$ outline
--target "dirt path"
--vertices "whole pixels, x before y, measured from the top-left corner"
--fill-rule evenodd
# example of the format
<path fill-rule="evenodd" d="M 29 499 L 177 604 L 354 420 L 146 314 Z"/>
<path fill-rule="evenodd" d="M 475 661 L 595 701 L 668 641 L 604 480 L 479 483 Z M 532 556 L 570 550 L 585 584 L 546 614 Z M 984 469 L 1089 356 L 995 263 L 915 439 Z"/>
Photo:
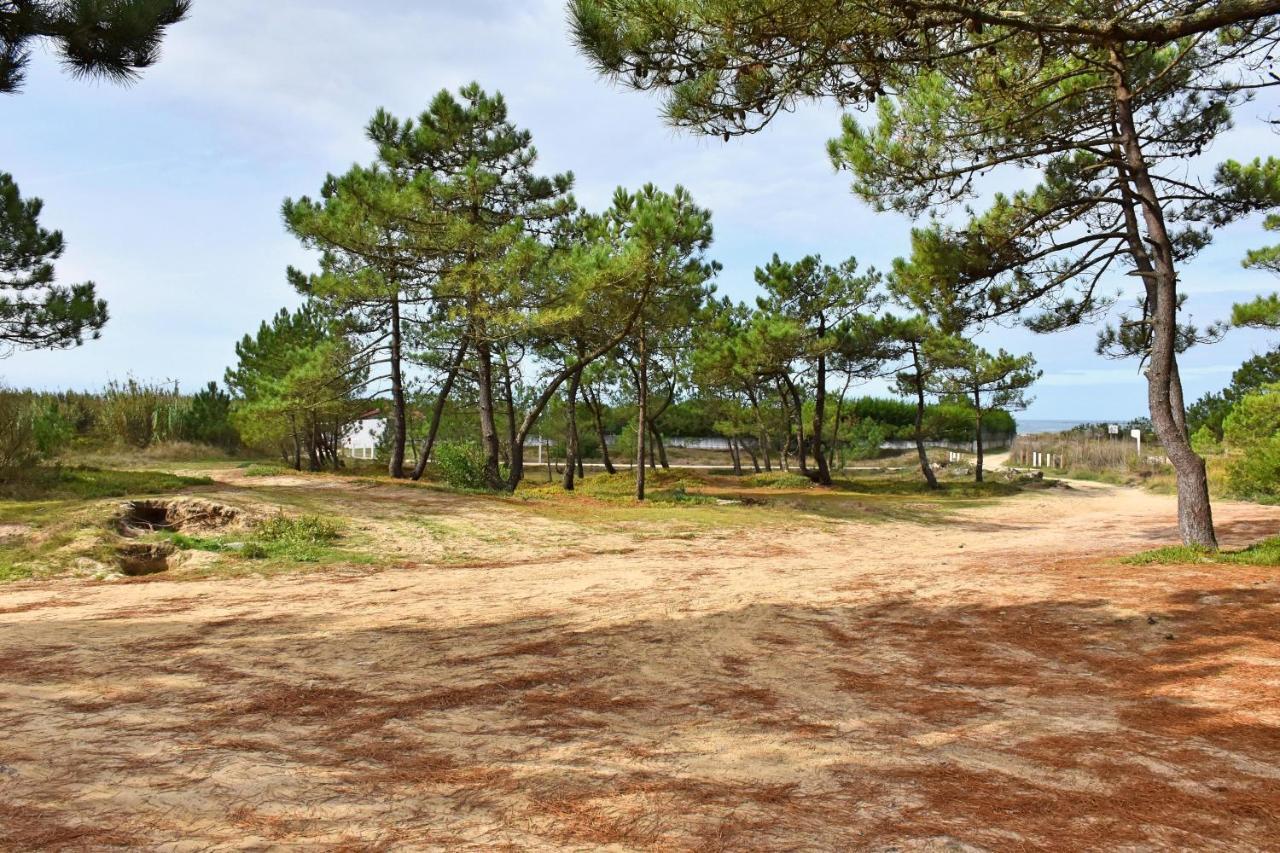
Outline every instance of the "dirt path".
<path fill-rule="evenodd" d="M 815 522 L 788 535 L 735 530 L 494 567 L 453 567 L 210 582 L 57 583 L 0 589 L 0 847 L 7 849 L 632 849 L 1274 849 L 1280 828 L 1280 582 L 1276 569 L 1124 566 L 1108 558 L 1173 540 L 1173 498 L 1082 483 L 964 512 L 944 525 Z M 1280 532 L 1280 510 L 1224 503 L 1217 512 L 1227 545 Z M 432 496 L 436 512 L 450 513 L 450 500 Z"/>

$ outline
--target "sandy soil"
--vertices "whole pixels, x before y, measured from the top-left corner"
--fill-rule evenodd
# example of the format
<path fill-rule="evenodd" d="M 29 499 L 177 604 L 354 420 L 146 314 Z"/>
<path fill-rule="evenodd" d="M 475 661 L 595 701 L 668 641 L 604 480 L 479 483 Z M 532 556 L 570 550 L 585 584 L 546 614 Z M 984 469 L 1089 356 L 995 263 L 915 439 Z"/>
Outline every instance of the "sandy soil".
<path fill-rule="evenodd" d="M 338 849 L 883 850 L 1280 849 L 1280 572 L 1256 568 L 1123 566 L 1110 557 L 1173 541 L 1173 498 L 1084 484 L 965 511 L 946 524 L 819 522 L 787 532 L 738 530 L 676 538 L 655 533 L 632 547 L 568 552 L 482 564 L 212 581 L 24 584 L 0 589 L 0 847 L 7 849 Z M 1228 545 L 1280 531 L 1280 510 L 1222 503 L 1217 514 Z M 500 525 L 501 506 L 423 494 L 422 514 Z"/>

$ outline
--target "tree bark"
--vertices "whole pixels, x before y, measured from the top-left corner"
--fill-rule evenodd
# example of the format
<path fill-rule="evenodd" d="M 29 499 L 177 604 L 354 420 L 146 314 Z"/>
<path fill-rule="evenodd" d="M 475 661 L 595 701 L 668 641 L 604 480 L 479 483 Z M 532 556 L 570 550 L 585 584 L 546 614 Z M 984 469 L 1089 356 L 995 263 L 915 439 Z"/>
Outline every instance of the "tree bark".
<path fill-rule="evenodd" d="M 772 471 L 771 450 L 770 446 L 771 440 L 756 394 L 748 387 L 746 393 L 756 418 L 760 435 L 766 471 Z M 759 467 L 757 464 L 757 472 Z"/>
<path fill-rule="evenodd" d="M 502 351 L 503 364 L 502 369 L 502 376 L 506 409 L 508 467 L 510 464 L 510 457 L 515 451 L 517 426 L 511 366 L 505 346 Z"/>
<path fill-rule="evenodd" d="M 1128 84 L 1125 58 L 1116 45 L 1110 47 L 1117 123 L 1125 164 L 1119 179 L 1129 181 L 1141 204 L 1147 240 L 1151 246 L 1156 303 L 1151 310 L 1152 342 L 1148 381 L 1148 400 L 1153 423 L 1166 453 L 1177 473 L 1179 530 L 1185 544 L 1217 549 L 1205 462 L 1191 447 L 1185 428 L 1185 411 L 1178 418 L 1173 414 L 1174 398 L 1173 386 L 1176 373 L 1177 307 L 1177 282 L 1172 243 L 1158 194 L 1150 175 L 1132 111 L 1133 94 Z"/>
<path fill-rule="evenodd" d="M 484 480 L 486 487 L 495 490 L 501 489 L 503 485 L 500 475 L 500 450 L 495 419 L 493 391 L 492 354 L 489 342 L 477 335 L 476 346 L 478 367 L 479 401 L 482 445 L 485 455 Z M 514 469 L 515 461 L 513 452 L 512 466 Z"/>
<path fill-rule="evenodd" d="M 638 350 L 639 357 L 637 397 L 638 401 L 636 467 L 635 499 L 644 502 L 646 482 L 645 461 L 646 439 L 648 428 L 647 406 L 648 388 L 648 357 L 646 347 L 646 332 L 643 318 L 640 322 Z"/>
<path fill-rule="evenodd" d="M 584 392 L 584 396 L 592 413 L 597 434 L 600 445 L 603 464 L 608 474 L 612 475 L 617 473 L 610 456 L 606 439 L 606 435 L 602 418 L 602 405 L 599 399 L 591 390 L 588 385 Z"/>
<path fill-rule="evenodd" d="M 569 380 L 569 386 L 567 394 L 568 416 L 568 432 L 566 446 L 566 463 L 563 478 L 563 488 L 567 491 L 573 491 L 575 487 L 575 474 L 578 468 L 579 460 L 579 442 L 576 413 L 578 391 L 581 379 L 581 370 L 574 372 Z"/>
<path fill-rule="evenodd" d="M 445 381 L 442 385 L 433 408 L 432 417 L 420 455 L 412 475 L 413 481 L 419 481 L 422 477 L 433 451 L 446 403 L 464 361 L 468 348 L 468 342 L 465 337 L 459 344 Z"/>
<path fill-rule="evenodd" d="M 827 393 L 826 383 L 827 379 L 826 360 L 825 354 L 819 354 L 817 361 L 817 376 L 815 392 L 815 406 L 812 433 L 813 454 L 817 471 L 813 478 L 818 484 L 829 486 L 832 480 L 823 440 L 825 425 L 825 412 Z M 826 330 L 826 322 L 825 315 L 819 315 L 819 342 L 825 338 Z"/>
<path fill-rule="evenodd" d="M 984 482 L 984 450 L 982 429 L 983 421 L 983 411 L 981 407 L 980 391 L 974 390 L 975 420 L 975 482 L 980 483 Z"/>
<path fill-rule="evenodd" d="M 938 482 L 929 460 L 923 437 L 923 423 L 926 407 L 926 401 L 919 347 L 914 341 L 911 345 L 913 361 L 914 379 L 917 401 L 914 428 L 914 437 L 922 473 L 930 490 L 935 490 L 939 488 Z"/>
<path fill-rule="evenodd" d="M 805 476 L 811 476 L 807 464 L 807 440 L 804 425 L 803 408 L 798 389 L 790 376 L 784 375 L 783 379 L 794 406 L 794 418 L 796 427 L 797 446 L 796 444 L 797 456 L 800 472 Z"/>
<path fill-rule="evenodd" d="M 658 463 L 664 470 L 669 470 L 670 466 L 662 436 L 655 423 L 652 420 L 649 425 L 652 441 L 652 446 L 656 451 Z M 651 460 L 653 455 L 651 450 Z"/>
<path fill-rule="evenodd" d="M 407 410 L 403 386 L 402 361 L 402 337 L 399 295 L 392 295 L 391 302 L 390 356 L 390 373 L 393 413 L 391 453 L 388 464 L 388 472 L 391 477 L 401 479 L 405 476 L 404 465 L 407 436 Z"/>

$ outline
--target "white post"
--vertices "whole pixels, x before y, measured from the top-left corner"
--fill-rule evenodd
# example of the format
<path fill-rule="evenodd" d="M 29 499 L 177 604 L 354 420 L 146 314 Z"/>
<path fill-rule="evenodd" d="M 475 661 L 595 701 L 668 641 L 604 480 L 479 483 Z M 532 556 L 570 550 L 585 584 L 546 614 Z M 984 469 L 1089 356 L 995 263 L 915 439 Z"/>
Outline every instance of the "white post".
<path fill-rule="evenodd" d="M 1131 429 L 1131 436 L 1137 441 L 1137 452 L 1139 464 L 1141 464 L 1142 458 L 1142 433 L 1141 429 Z"/>

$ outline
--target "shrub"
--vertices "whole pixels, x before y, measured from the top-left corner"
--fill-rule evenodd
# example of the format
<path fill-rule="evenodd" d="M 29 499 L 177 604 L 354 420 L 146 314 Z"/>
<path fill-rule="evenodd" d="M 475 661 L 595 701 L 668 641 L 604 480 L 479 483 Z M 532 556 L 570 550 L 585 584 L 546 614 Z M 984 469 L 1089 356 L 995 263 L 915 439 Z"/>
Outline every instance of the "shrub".
<path fill-rule="evenodd" d="M 871 418 L 866 418 L 859 421 L 843 436 L 847 443 L 847 449 L 849 457 L 855 460 L 873 459 L 879 455 L 881 447 L 890 437 L 890 431 L 889 427 Z"/>
<path fill-rule="evenodd" d="M 0 390 L 0 471 L 11 471 L 27 467 L 37 462 L 40 454 L 31 406 L 24 394 Z"/>
<path fill-rule="evenodd" d="M 1259 393 L 1243 396 L 1224 421 L 1224 440 L 1234 457 L 1228 466 L 1228 487 L 1236 495 L 1249 498 L 1280 498 L 1280 383 L 1267 386 Z"/>
<path fill-rule="evenodd" d="M 448 486 L 458 489 L 480 490 L 485 488 L 484 470 L 485 456 L 480 446 L 473 442 L 445 442 L 437 445 L 435 452 L 435 464 L 441 478 Z"/>
<path fill-rule="evenodd" d="M 293 518 L 279 515 L 259 524 L 252 537 L 242 551 L 243 555 L 250 558 L 276 557 L 303 562 L 315 562 L 323 556 L 327 547 L 335 542 L 340 536 L 340 529 L 335 523 L 321 517 L 312 515 Z"/>

